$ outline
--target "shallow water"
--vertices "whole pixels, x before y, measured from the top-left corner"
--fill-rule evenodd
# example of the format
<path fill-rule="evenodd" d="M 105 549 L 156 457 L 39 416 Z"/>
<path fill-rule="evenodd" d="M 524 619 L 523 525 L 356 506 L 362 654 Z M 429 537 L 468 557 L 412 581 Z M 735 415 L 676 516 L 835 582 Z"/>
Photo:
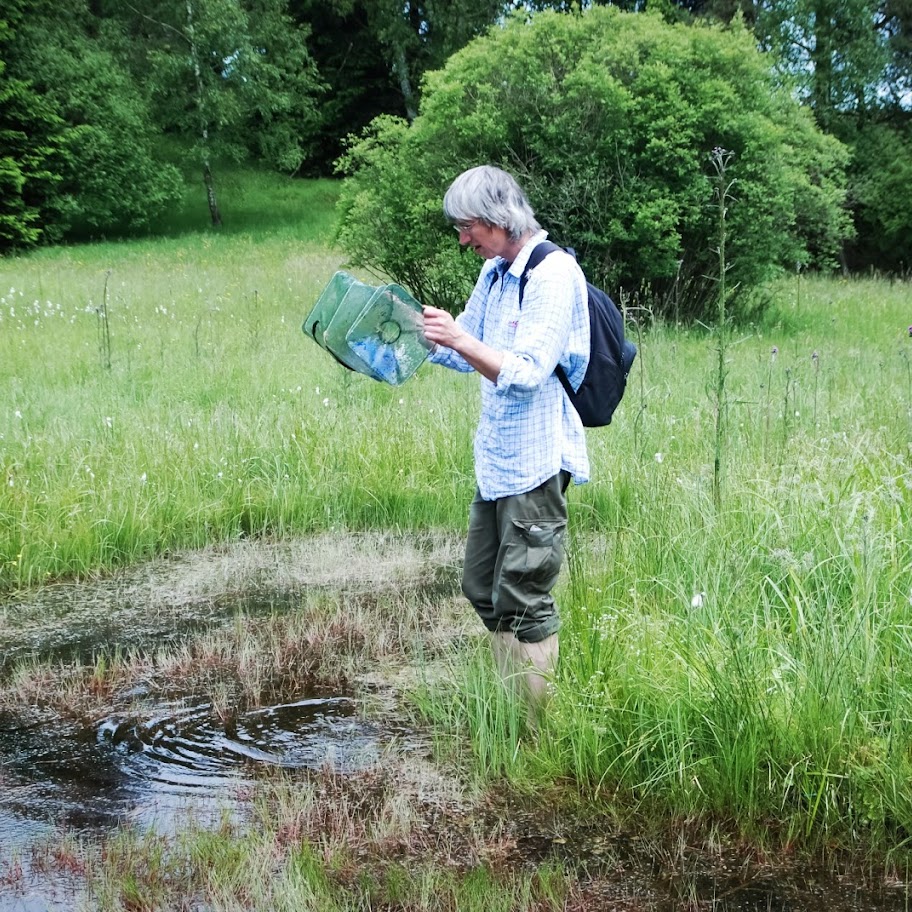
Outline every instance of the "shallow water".
<path fill-rule="evenodd" d="M 162 834 L 175 834 L 192 821 L 195 826 L 215 826 L 227 816 L 241 821 L 257 773 L 267 768 L 333 770 L 344 774 L 375 765 L 385 744 L 402 733 L 358 717 L 354 701 L 348 696 L 323 692 L 241 713 L 224 722 L 207 700 L 189 698 L 152 704 L 85 724 L 47 725 L 10 715 L 0 717 L 0 911 L 71 910 L 82 896 L 77 876 L 68 887 L 57 866 L 45 873 L 34 848 L 58 839 L 65 834 L 90 839 L 111 833 L 125 824 Z"/>
<path fill-rule="evenodd" d="M 140 713 L 113 715 L 86 726 L 72 724 L 49 731 L 42 723 L 29 723 L 17 717 L 0 717 L 0 755 L 3 765 L 3 790 L 0 799 L 0 846 L 8 849 L 21 841 L 22 821 L 29 821 L 26 831 L 63 826 L 78 833 L 98 832 L 128 821 L 170 832 L 187 812 L 202 820 L 239 807 L 257 769 L 266 766 L 292 769 L 329 767 L 344 773 L 376 763 L 382 744 L 392 733 L 355 716 L 353 700 L 340 695 L 313 695 L 290 702 L 254 709 L 223 723 L 207 701 L 188 699 L 151 705 Z"/>
<path fill-rule="evenodd" d="M 268 769 L 315 770 L 329 768 L 344 775 L 374 766 L 393 739 L 398 751 L 428 751 L 417 734 L 360 718 L 350 696 L 315 692 L 294 700 L 256 708 L 223 721 L 208 700 L 190 698 L 142 703 L 144 694 L 134 694 L 140 704 L 89 723 L 48 726 L 13 715 L 0 715 L 0 912 L 61 912 L 92 907 L 78 869 L 70 871 L 48 855 L 67 833 L 86 841 L 112 834 L 124 826 L 171 835 L 189 826 L 214 827 L 226 818 L 243 821 L 258 772 Z M 905 890 L 862 890 L 831 875 L 805 871 L 758 872 L 735 864 L 708 866 L 699 858 L 660 861 L 634 839 L 581 828 L 558 835 L 528 808 L 515 810 L 506 824 L 516 837 L 516 864 L 533 865 L 552 858 L 594 883 L 591 907 L 639 912 L 707 911 L 714 912 L 905 912 L 909 907 Z"/>
<path fill-rule="evenodd" d="M 374 766 L 394 741 L 397 753 L 428 753 L 423 737 L 392 722 L 362 719 L 350 694 L 324 690 L 283 696 L 271 704 L 227 716 L 202 696 L 154 697 L 140 687 L 117 695 L 115 712 L 80 722 L 56 718 L 53 727 L 26 714 L 0 713 L 0 912 L 65 912 L 92 905 L 84 896 L 82 872 L 53 856 L 69 833 L 84 841 L 100 840 L 126 826 L 168 834 L 193 826 L 216 826 L 226 817 L 244 821 L 258 773 L 275 769 L 353 772 Z M 61 585 L 0 604 L 0 674 L 25 656 L 86 661 L 115 642 L 122 647 L 156 647 L 190 638 L 194 632 L 229 623 L 239 610 L 248 616 L 295 610 L 306 587 L 337 587 L 341 580 L 315 575 L 332 554 L 345 573 L 345 585 L 374 592 L 386 585 L 412 586 L 425 597 L 438 588 L 442 597 L 457 589 L 449 545 L 414 554 L 393 583 L 382 575 L 404 557 L 402 543 L 380 539 L 366 555 L 364 540 L 347 549 L 330 540 L 315 546 L 271 546 L 248 553 L 237 548 L 167 561 L 97 585 Z M 905 888 L 863 889 L 834 876 L 789 868 L 760 870 L 713 859 L 659 859 L 649 845 L 638 846 L 635 839 L 580 828 L 568 833 L 542 819 L 541 808 L 506 808 L 493 830 L 505 829 L 516 845 L 509 864 L 531 866 L 552 858 L 577 874 L 589 908 L 647 912 L 906 912 L 911 906 Z M 239 564 L 247 570 L 242 584 L 235 577 Z M 279 571 L 288 584 L 275 585 Z"/>

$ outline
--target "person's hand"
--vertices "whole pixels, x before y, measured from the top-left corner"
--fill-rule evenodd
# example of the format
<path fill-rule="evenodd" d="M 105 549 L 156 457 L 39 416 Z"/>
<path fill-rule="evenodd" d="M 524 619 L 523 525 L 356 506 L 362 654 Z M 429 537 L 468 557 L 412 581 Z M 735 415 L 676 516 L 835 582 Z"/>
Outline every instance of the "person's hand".
<path fill-rule="evenodd" d="M 454 349 L 458 340 L 464 333 L 451 314 L 444 310 L 429 306 L 423 306 L 424 322 L 424 333 L 428 341 Z"/>
<path fill-rule="evenodd" d="M 504 361 L 504 354 L 493 349 L 464 330 L 447 311 L 429 306 L 423 306 L 424 332 L 427 339 L 435 345 L 441 345 L 456 351 L 475 370 L 482 374 L 487 379 L 496 384 Z"/>

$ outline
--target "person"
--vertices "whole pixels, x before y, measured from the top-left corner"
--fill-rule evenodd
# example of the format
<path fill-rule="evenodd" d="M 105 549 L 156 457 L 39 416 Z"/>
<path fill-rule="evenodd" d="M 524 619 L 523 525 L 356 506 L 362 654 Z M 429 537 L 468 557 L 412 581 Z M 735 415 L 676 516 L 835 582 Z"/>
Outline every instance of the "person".
<path fill-rule="evenodd" d="M 481 411 L 473 446 L 477 488 L 471 507 L 461 588 L 488 630 L 498 669 L 506 682 L 519 672 L 533 717 L 544 707 L 558 659 L 559 613 L 551 592 L 563 562 L 569 480 L 585 483 L 590 475 L 584 428 L 554 371 L 559 363 L 575 389 L 585 374 L 589 356 L 589 322 L 585 279 L 573 256 L 562 251 L 551 252 L 530 274 L 520 303 L 520 281 L 533 248 L 546 238 L 521 187 L 510 174 L 488 164 L 465 171 L 454 180 L 444 195 L 443 210 L 459 235 L 459 242 L 485 260 L 464 310 L 455 318 L 445 310 L 424 306 L 424 335 L 434 344 L 430 361 L 461 371 L 477 371 L 481 376 Z"/>

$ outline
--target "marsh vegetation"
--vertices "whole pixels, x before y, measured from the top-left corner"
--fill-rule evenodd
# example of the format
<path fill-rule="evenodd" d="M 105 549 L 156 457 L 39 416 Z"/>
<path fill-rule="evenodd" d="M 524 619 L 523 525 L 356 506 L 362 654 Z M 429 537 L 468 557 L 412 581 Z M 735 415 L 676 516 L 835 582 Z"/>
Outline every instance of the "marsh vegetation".
<path fill-rule="evenodd" d="M 791 865 L 842 875 L 902 907 L 912 821 L 912 347 L 909 285 L 875 278 L 846 280 L 797 274 L 769 286 L 762 318 L 728 331 L 724 397 L 717 396 L 718 342 L 713 330 L 651 320 L 644 301 L 627 301 L 640 353 L 624 403 L 610 428 L 589 432 L 594 482 L 571 492 L 572 545 L 558 593 L 565 625 L 553 713 L 538 733 L 497 686 L 475 624 L 456 594 L 460 542 L 472 489 L 471 446 L 477 391 L 472 381 L 426 367 L 396 389 L 345 372 L 303 338 L 298 323 L 342 259 L 326 240 L 328 185 L 287 183 L 271 206 L 281 230 L 178 236 L 48 250 L 0 261 L 0 543 L 2 714 L 45 724 L 94 726 L 142 682 L 137 705 L 177 690 L 206 699 L 220 722 L 321 685 L 352 695 L 365 719 L 395 717 L 428 746 L 420 761 L 393 738 L 372 766 L 356 771 L 267 768 L 256 776 L 243 815 L 165 835 L 124 824 L 92 839 L 66 828 L 14 852 L 0 844 L 0 880 L 11 895 L 44 870 L 79 883 L 102 909 L 584 909 L 599 901 L 634 910 L 707 899 L 694 884 L 709 869 L 736 871 L 739 884 Z M 652 862 L 648 879 L 632 877 L 625 833 Z M 339 559 L 358 584 L 326 569 Z M 669 888 L 668 871 L 693 873 Z"/>

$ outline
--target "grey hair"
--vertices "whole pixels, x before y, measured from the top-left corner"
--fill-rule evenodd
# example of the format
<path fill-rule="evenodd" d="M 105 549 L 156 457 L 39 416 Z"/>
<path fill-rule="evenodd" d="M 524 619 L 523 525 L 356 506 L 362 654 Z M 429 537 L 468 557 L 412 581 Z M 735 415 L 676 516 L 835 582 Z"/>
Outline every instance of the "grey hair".
<path fill-rule="evenodd" d="M 512 241 L 518 240 L 526 234 L 540 230 L 540 226 L 522 189 L 511 175 L 496 167 L 485 165 L 466 170 L 455 179 L 446 192 L 443 202 L 443 209 L 446 216 L 452 222 L 467 221 L 478 219 L 492 226 L 506 229 Z"/>

